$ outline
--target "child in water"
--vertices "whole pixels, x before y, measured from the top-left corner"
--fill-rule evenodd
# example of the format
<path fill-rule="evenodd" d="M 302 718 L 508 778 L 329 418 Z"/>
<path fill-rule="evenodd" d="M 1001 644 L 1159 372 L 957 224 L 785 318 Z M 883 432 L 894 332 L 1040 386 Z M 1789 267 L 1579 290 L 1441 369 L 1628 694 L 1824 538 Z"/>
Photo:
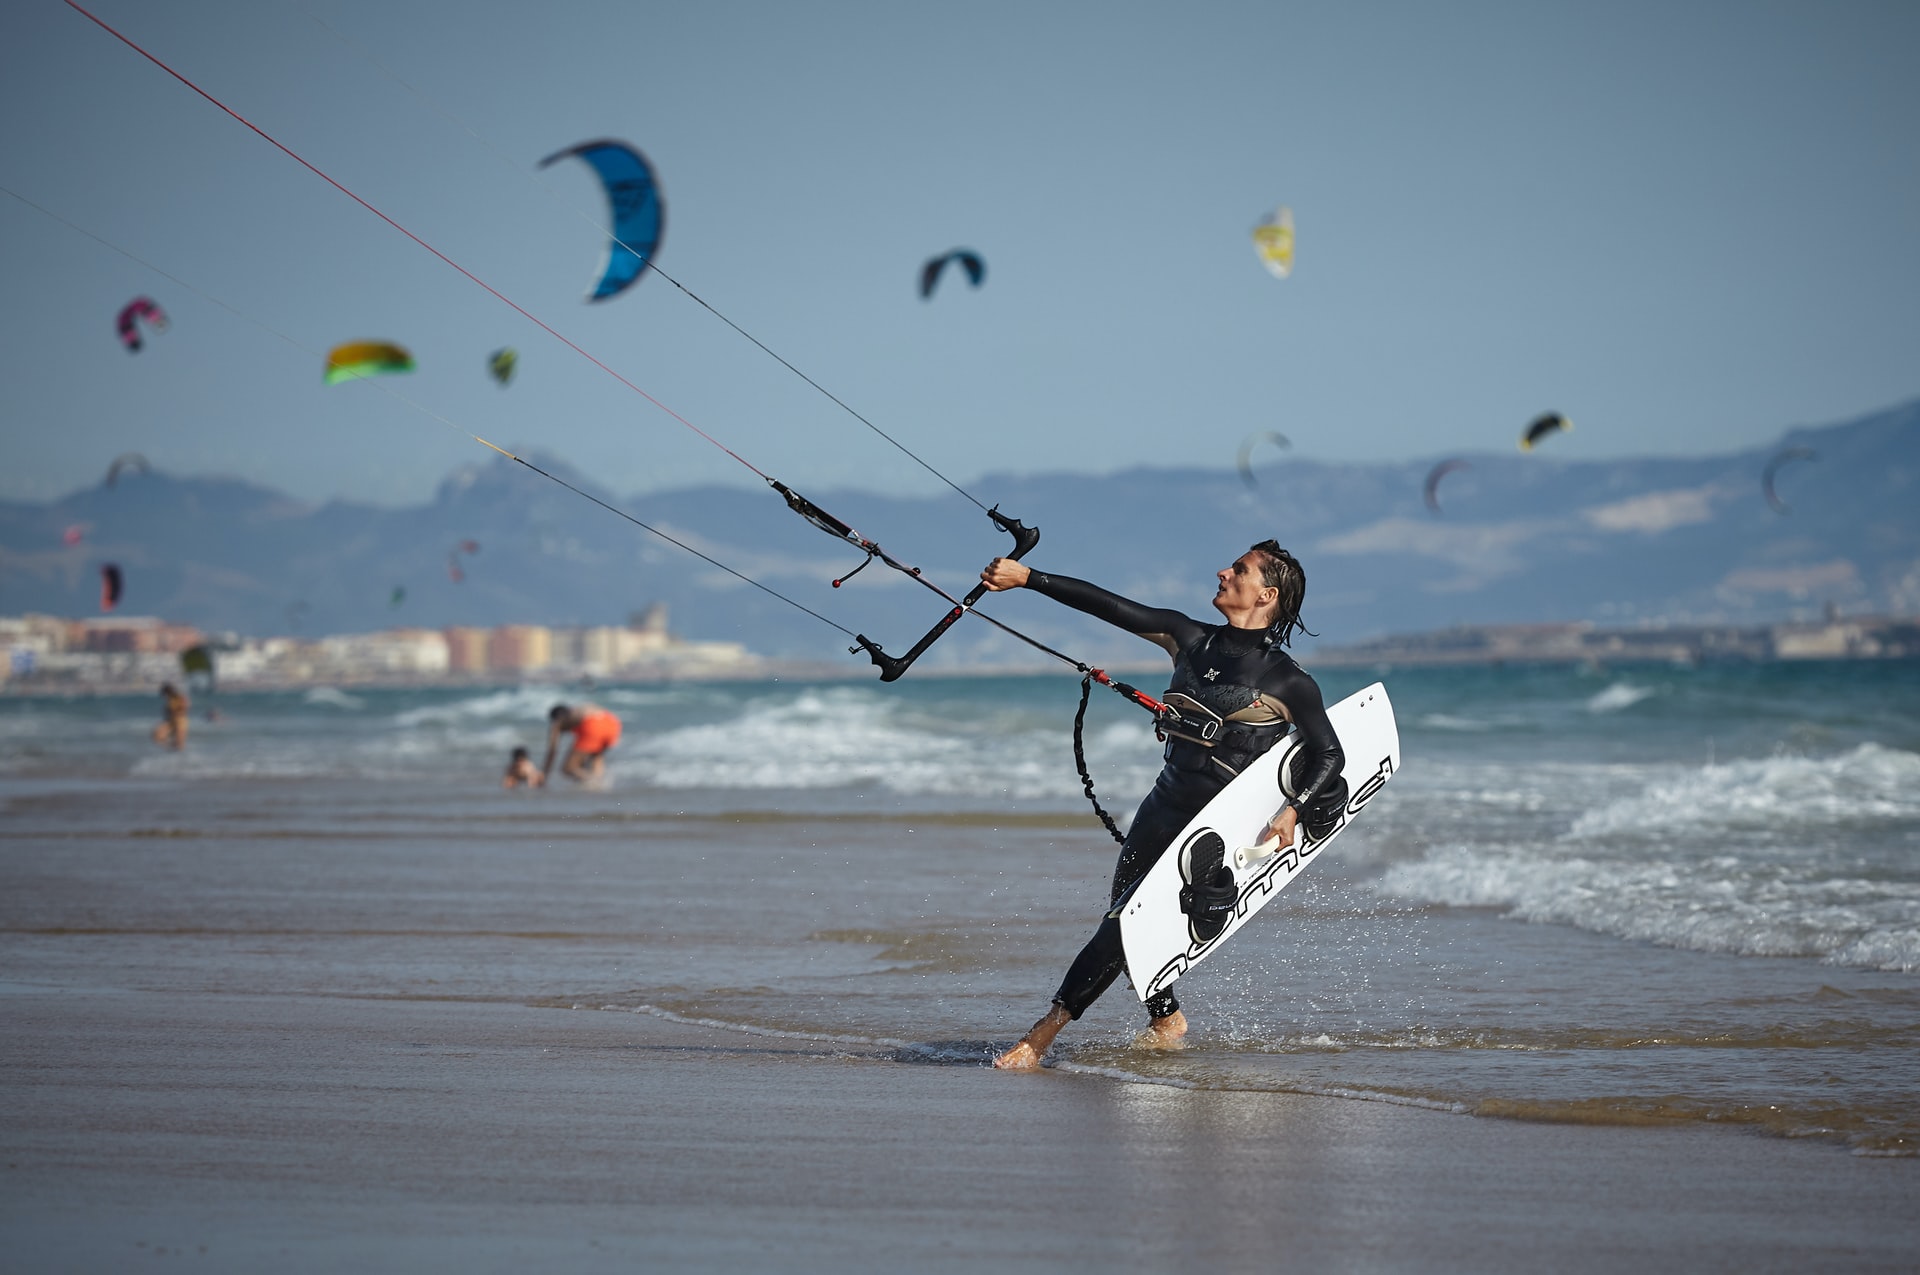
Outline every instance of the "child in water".
<path fill-rule="evenodd" d="M 528 750 L 524 747 L 516 747 L 512 753 L 509 764 L 502 778 L 502 787 L 508 789 L 521 787 L 536 788 L 544 785 L 546 777 L 532 762 Z"/>

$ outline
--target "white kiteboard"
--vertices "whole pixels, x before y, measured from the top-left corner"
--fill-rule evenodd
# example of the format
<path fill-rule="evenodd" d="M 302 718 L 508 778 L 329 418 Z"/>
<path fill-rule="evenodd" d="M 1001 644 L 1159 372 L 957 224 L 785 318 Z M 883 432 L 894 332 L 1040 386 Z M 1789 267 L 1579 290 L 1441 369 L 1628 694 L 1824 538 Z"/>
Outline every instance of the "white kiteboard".
<path fill-rule="evenodd" d="M 1291 846 L 1259 846 L 1266 824 L 1288 799 L 1281 783 L 1301 742 L 1293 731 L 1227 785 L 1183 830 L 1127 898 L 1120 915 L 1122 940 L 1129 972 L 1142 1002 L 1167 988 L 1218 948 L 1294 879 L 1349 824 L 1400 766 L 1399 740 L 1391 703 L 1383 685 L 1377 682 L 1332 706 L 1327 714 L 1343 749 L 1349 801 L 1338 823 L 1320 839 L 1309 841 L 1302 823 Z M 1232 915 L 1220 933 L 1205 942 L 1197 936 L 1181 903 L 1189 847 L 1211 832 L 1225 842 L 1224 864 L 1233 874 L 1238 895 Z"/>

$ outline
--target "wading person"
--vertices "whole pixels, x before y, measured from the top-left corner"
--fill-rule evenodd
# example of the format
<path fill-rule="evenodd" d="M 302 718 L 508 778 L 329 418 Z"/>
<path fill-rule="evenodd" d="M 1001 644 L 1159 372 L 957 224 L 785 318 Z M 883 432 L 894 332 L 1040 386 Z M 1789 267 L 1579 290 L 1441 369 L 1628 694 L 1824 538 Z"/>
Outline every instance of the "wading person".
<path fill-rule="evenodd" d="M 176 751 L 183 750 L 188 739 L 190 716 L 190 701 L 187 695 L 170 682 L 162 685 L 160 692 L 162 699 L 162 721 L 151 731 L 151 737 L 155 743 Z"/>
<path fill-rule="evenodd" d="M 575 706 L 555 704 L 549 714 L 549 731 L 546 754 L 540 773 L 543 781 L 551 774 L 560 738 L 565 733 L 573 736 L 567 757 L 562 765 L 562 773 L 574 781 L 597 780 L 604 775 L 606 753 L 619 742 L 622 730 L 620 719 L 608 710 L 591 704 Z"/>
<path fill-rule="evenodd" d="M 1207 624 L 1174 610 L 1147 607 L 1081 580 L 1033 571 L 1021 562 L 997 557 L 981 574 L 991 591 L 1026 587 L 1141 637 L 1166 650 L 1175 664 L 1168 697 L 1180 696 L 1222 720 L 1211 744 L 1169 733 L 1164 767 L 1134 817 L 1114 871 L 1109 912 L 1070 967 L 1048 1011 L 1019 1042 L 995 1059 L 996 1068 L 1036 1068 L 1062 1027 L 1079 1018 L 1125 969 L 1119 906 L 1185 826 L 1231 779 L 1294 728 L 1302 744 L 1292 768 L 1292 796 L 1265 829 L 1287 845 L 1302 822 L 1312 836 L 1337 823 L 1347 800 L 1343 755 L 1316 682 L 1283 650 L 1298 627 L 1305 590 L 1304 570 L 1291 554 L 1270 539 L 1254 546 L 1218 574 L 1213 605 L 1227 623 Z M 1197 931 L 1219 933 L 1232 913 L 1238 891 L 1216 849 L 1210 863 L 1193 863 L 1191 915 Z M 1146 1047 L 1176 1047 L 1188 1024 L 1172 991 L 1164 991 L 1147 1001 L 1150 1023 L 1137 1042 Z"/>

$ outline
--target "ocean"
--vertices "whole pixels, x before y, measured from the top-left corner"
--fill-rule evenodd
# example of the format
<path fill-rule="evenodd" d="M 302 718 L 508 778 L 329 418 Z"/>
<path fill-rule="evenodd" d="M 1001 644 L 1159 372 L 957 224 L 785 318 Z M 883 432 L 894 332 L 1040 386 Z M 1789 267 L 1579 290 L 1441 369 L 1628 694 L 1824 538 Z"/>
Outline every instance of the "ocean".
<path fill-rule="evenodd" d="M 232 692 L 197 696 L 190 747 L 175 755 L 148 743 L 158 697 L 0 698 L 0 983 L 79 994 L 110 970 L 119 989 L 499 1001 L 715 1025 L 760 1037 L 884 1052 L 902 1065 L 979 1065 L 1036 1019 L 1101 912 L 1116 850 L 1082 796 L 1069 741 L 1079 682 L 1063 677 L 921 677 L 890 685 L 862 681 Z M 1402 734 L 1403 770 L 1336 845 L 1232 943 L 1178 986 L 1194 1028 L 1186 1050 L 1153 1054 L 1130 1046 L 1144 1015 L 1123 983 L 1060 1038 L 1055 1069 L 1184 1089 L 1316 1094 L 1482 1117 L 1589 1124 L 1734 1126 L 1886 1157 L 1920 1150 L 1920 663 L 1324 671 L 1329 702 L 1379 678 L 1389 688 Z M 627 728 L 602 787 L 503 792 L 497 780 L 515 744 L 540 754 L 549 705 L 585 697 L 619 712 Z M 1147 715 L 1096 687 L 1085 743 L 1102 802 L 1124 821 L 1159 766 Z"/>

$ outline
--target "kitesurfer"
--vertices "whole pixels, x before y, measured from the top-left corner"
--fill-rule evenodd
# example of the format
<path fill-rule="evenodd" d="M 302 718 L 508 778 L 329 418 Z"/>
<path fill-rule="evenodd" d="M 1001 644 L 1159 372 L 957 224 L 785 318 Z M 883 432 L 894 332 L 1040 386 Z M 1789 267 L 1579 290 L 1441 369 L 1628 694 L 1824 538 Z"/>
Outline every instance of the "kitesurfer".
<path fill-rule="evenodd" d="M 574 737 L 562 769 L 563 774 L 575 781 L 598 779 L 604 774 L 605 754 L 618 743 L 622 729 L 620 719 L 610 711 L 592 704 L 573 705 L 555 704 L 549 714 L 549 730 L 547 752 L 540 772 L 543 780 L 550 775 L 561 735 L 570 733 Z"/>
<path fill-rule="evenodd" d="M 150 736 L 156 744 L 178 751 L 183 750 L 187 742 L 190 718 L 190 700 L 186 694 L 170 682 L 161 685 L 163 719 L 153 730 Z"/>
<path fill-rule="evenodd" d="M 1315 837 L 1336 824 L 1347 801 L 1343 754 L 1316 683 L 1284 649 L 1299 624 L 1305 589 L 1304 569 L 1278 542 L 1267 539 L 1218 572 L 1213 604 L 1227 623 L 1207 624 L 1170 609 L 1147 607 L 1084 581 L 1035 571 L 1015 559 L 995 558 L 982 573 L 982 582 L 993 592 L 1024 586 L 1155 643 L 1174 659 L 1174 675 L 1167 695 L 1191 706 L 1189 720 L 1211 714 L 1222 719 L 1210 743 L 1180 733 L 1182 723 L 1164 724 L 1166 763 L 1135 815 L 1113 875 L 1109 912 L 1067 972 L 1049 1010 L 1018 1043 L 994 1059 L 999 1069 L 1037 1068 L 1058 1032 L 1085 1011 L 1125 969 L 1118 907 L 1185 826 L 1227 783 L 1292 729 L 1302 741 L 1291 773 L 1293 795 L 1272 818 L 1265 832 L 1290 844 L 1300 823 Z M 1236 886 L 1217 852 L 1212 862 L 1191 865 L 1193 924 L 1219 932 L 1236 903 Z M 1150 1024 L 1137 1043 L 1150 1047 L 1177 1047 L 1188 1024 L 1170 990 L 1147 1001 Z"/>

